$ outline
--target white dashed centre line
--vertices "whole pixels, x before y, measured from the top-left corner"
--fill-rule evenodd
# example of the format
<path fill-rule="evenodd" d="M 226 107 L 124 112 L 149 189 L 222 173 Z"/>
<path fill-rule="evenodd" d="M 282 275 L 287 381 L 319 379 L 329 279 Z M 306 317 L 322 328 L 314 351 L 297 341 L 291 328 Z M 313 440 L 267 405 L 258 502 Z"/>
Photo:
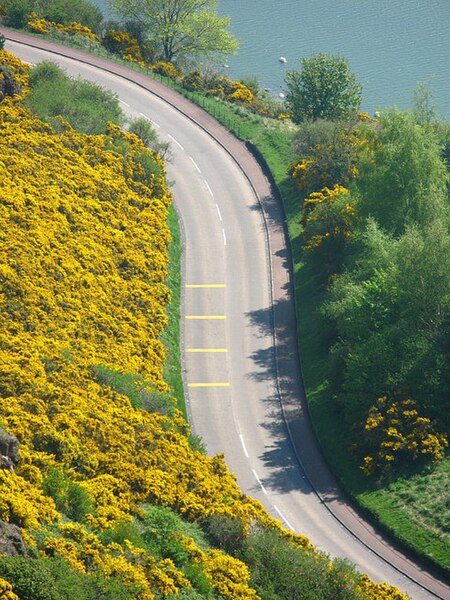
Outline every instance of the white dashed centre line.
<path fill-rule="evenodd" d="M 168 134 L 168 136 L 180 149 L 184 151 L 184 147 L 170 134 Z"/>
<path fill-rule="evenodd" d="M 249 455 L 247 450 L 246 447 L 242 434 L 239 435 L 241 443 L 241 444 L 243 448 L 244 453 L 246 458 L 249 458 Z"/>
<path fill-rule="evenodd" d="M 227 245 L 227 241 L 226 236 L 224 229 L 222 229 L 222 234 L 225 247 Z"/>
<path fill-rule="evenodd" d="M 289 528 L 293 531 L 294 531 L 294 528 L 292 526 L 282 513 L 278 508 L 276 505 L 273 505 L 275 510 L 288 527 Z"/>
<path fill-rule="evenodd" d="M 210 187 L 208 182 L 205 179 L 204 182 L 212 198 L 213 196 L 214 198 L 214 195 Z"/>
<path fill-rule="evenodd" d="M 258 475 L 254 469 L 252 469 L 252 471 L 256 479 L 265 495 L 267 495 L 267 491 L 261 481 Z"/>
<path fill-rule="evenodd" d="M 194 159 L 190 156 L 189 157 L 189 158 L 197 171 L 199 172 L 197 173 L 201 173 L 201 171 Z"/>
<path fill-rule="evenodd" d="M 218 215 L 220 221 L 222 221 L 222 217 L 219 206 L 216 203 L 216 208 Z"/>
<path fill-rule="evenodd" d="M 140 111 L 140 115 L 152 123 L 155 127 L 160 128 L 160 125 L 156 122 L 143 113 L 141 112 Z"/>

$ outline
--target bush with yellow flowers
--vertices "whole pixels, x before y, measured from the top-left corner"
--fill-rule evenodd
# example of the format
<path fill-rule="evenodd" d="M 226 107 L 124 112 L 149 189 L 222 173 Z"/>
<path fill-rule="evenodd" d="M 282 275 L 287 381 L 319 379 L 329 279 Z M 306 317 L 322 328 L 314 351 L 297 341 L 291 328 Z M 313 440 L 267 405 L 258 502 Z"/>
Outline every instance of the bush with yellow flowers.
<path fill-rule="evenodd" d="M 363 460 L 362 470 L 367 475 L 388 471 L 402 460 L 415 461 L 423 459 L 435 462 L 443 459 L 445 450 L 448 446 L 448 440 L 446 435 L 436 431 L 430 419 L 420 415 L 416 403 L 409 398 L 403 399 L 392 397 L 384 396 L 377 399 L 376 403 L 371 407 L 364 425 L 364 448 L 367 453 Z"/>
<path fill-rule="evenodd" d="M 58 38 L 64 39 L 65 37 L 78 39 L 78 41 L 87 40 L 91 42 L 98 42 L 97 36 L 87 27 L 77 22 L 71 22 L 65 25 L 44 19 L 40 17 L 33 11 L 27 24 L 30 30 L 36 33 L 46 34 L 54 36 Z"/>

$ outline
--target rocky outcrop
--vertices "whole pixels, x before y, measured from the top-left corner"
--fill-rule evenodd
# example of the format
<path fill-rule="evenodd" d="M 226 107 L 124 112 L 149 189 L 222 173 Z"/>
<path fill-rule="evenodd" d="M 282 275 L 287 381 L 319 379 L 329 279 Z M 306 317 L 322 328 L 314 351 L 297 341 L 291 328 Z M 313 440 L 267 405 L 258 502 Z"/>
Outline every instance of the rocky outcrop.
<path fill-rule="evenodd" d="M 0 468 L 12 471 L 16 467 L 20 460 L 19 453 L 19 442 L 16 437 L 0 427 Z"/>
<path fill-rule="evenodd" d="M 0 555 L 17 556 L 25 556 L 27 552 L 24 542 L 22 538 L 20 529 L 16 525 L 10 524 L 0 520 Z"/>

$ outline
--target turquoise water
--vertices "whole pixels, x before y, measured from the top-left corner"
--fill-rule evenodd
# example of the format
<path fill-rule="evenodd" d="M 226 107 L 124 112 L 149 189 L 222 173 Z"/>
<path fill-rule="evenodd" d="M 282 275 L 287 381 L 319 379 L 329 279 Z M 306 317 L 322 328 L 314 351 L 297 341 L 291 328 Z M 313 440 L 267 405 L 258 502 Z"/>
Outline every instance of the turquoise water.
<path fill-rule="evenodd" d="M 372 113 L 377 109 L 394 105 L 404 108 L 411 106 L 412 91 L 419 81 L 429 84 L 434 93 L 434 101 L 441 115 L 450 121 L 450 0 L 278 0 L 219 0 L 220 13 L 232 17 L 231 31 L 239 38 L 241 44 L 238 56 L 227 59 L 229 76 L 237 78 L 254 74 L 264 87 L 271 88 L 274 93 L 282 92 L 286 70 L 298 67 L 298 58 L 320 52 L 339 53 L 348 59 L 351 67 L 363 85 L 364 109 Z M 104 0 L 95 0 L 102 9 L 108 3 Z M 287 58 L 287 64 L 281 64 L 278 60 L 281 55 Z"/>

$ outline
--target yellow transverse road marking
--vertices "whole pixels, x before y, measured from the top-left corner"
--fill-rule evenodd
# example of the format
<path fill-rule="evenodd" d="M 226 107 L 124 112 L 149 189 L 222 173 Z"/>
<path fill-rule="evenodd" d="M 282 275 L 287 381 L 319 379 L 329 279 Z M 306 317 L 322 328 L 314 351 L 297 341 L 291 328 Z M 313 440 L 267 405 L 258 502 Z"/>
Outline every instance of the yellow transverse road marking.
<path fill-rule="evenodd" d="M 188 387 L 227 387 L 231 386 L 229 382 L 213 382 L 211 383 L 192 383 L 188 384 Z"/>
<path fill-rule="evenodd" d="M 228 352 L 228 349 L 224 348 L 188 348 L 187 347 L 186 352 L 193 353 L 224 353 Z"/>
<path fill-rule="evenodd" d="M 226 316 L 224 315 L 186 315 L 185 319 L 226 319 Z"/>
<path fill-rule="evenodd" d="M 185 288 L 225 288 L 226 286 L 226 284 L 186 284 Z"/>

